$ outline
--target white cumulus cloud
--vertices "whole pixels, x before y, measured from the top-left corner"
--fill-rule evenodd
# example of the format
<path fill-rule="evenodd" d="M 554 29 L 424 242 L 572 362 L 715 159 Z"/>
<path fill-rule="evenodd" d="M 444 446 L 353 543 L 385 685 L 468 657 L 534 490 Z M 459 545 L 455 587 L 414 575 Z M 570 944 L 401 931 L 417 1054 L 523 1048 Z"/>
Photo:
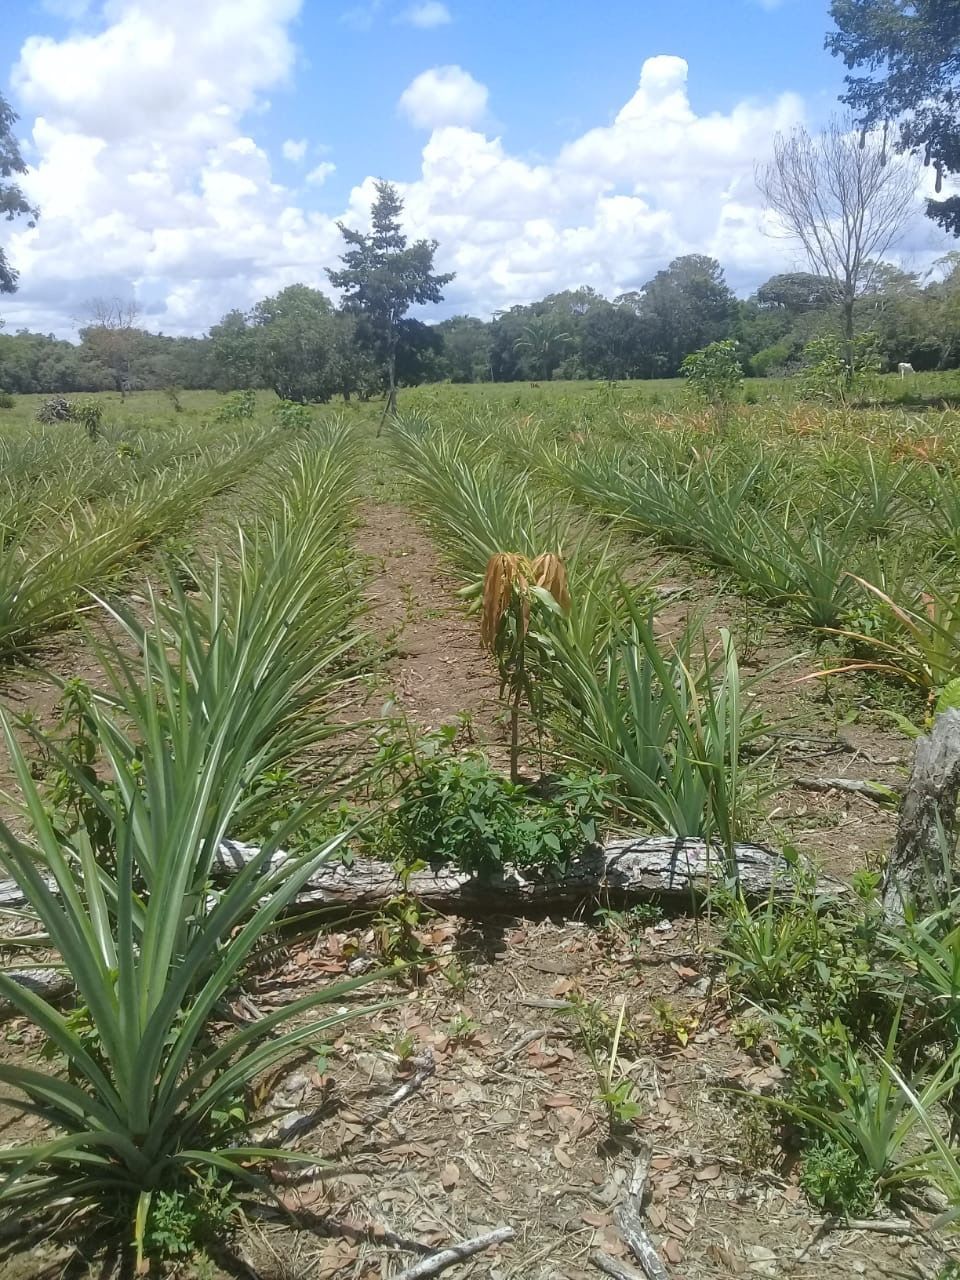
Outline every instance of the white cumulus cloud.
<path fill-rule="evenodd" d="M 285 159 L 296 164 L 302 163 L 306 155 L 308 148 L 308 143 L 306 139 L 286 139 L 282 145 L 282 154 Z"/>
<path fill-rule="evenodd" d="M 423 29 L 435 28 L 452 22 L 452 16 L 446 4 L 442 3 L 438 0 L 425 0 L 425 2 L 415 4 L 401 13 L 399 20 L 415 27 Z"/>
<path fill-rule="evenodd" d="M 488 99 L 488 89 L 457 64 L 431 68 L 417 76 L 402 93 L 398 106 L 415 126 L 431 129 L 447 125 L 473 124 L 482 118 L 486 110 Z"/>
<path fill-rule="evenodd" d="M 326 161 L 320 163 L 306 175 L 306 181 L 313 185 L 322 185 L 336 170 L 336 164 Z"/>

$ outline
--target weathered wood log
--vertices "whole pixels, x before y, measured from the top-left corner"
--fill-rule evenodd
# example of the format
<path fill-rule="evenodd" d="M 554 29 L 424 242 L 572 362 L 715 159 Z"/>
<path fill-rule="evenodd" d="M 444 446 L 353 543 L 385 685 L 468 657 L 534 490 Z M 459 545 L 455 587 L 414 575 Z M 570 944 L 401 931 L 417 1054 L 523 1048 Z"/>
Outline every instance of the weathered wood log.
<path fill-rule="evenodd" d="M 414 872 L 403 885 L 390 864 L 364 859 L 347 864 L 339 861 L 321 864 L 292 904 L 294 912 L 335 905 L 352 911 L 374 910 L 404 891 L 430 907 L 466 915 L 492 911 L 506 913 L 554 907 L 569 908 L 591 901 L 622 903 L 654 900 L 679 909 L 688 908 L 729 877 L 720 850 L 697 838 L 643 836 L 608 840 L 603 846 L 593 847 L 558 871 L 542 875 L 507 868 L 503 874 L 481 879 L 452 870 Z M 751 901 L 765 900 L 771 892 L 788 898 L 797 888 L 793 865 L 779 853 L 758 844 L 735 845 L 737 877 L 744 896 Z M 43 968 L 21 968 L 7 972 L 42 995 L 58 998 L 70 990 L 69 973 Z M 226 879 L 258 855 L 257 847 L 229 840 L 222 845 L 216 861 L 216 876 Z M 14 909 L 26 907 L 25 897 L 15 881 L 0 881 L 0 908 Z M 825 875 L 817 880 L 817 892 L 823 897 L 839 899 L 848 892 L 844 883 Z M 278 851 L 271 866 L 288 856 Z M 0 1016 L 10 1012 L 0 1002 Z"/>
<path fill-rule="evenodd" d="M 902 918 L 907 907 L 915 907 L 922 911 L 936 908 L 947 901 L 954 876 L 958 797 L 960 793 L 960 711 L 949 710 L 936 717 L 932 731 L 918 741 L 913 768 L 904 794 L 895 844 L 886 866 L 883 887 L 883 906 L 889 917 Z"/>
<path fill-rule="evenodd" d="M 688 906 L 728 878 L 721 849 L 694 837 L 641 836 L 610 839 L 555 871 L 539 874 L 508 868 L 501 874 L 480 878 L 450 869 L 416 871 L 407 879 L 405 891 L 430 907 L 468 912 L 473 909 L 513 910 L 527 907 L 578 904 L 591 898 L 630 901 L 656 900 L 672 906 Z M 329 861 L 320 866 L 294 901 L 296 910 L 325 905 L 342 905 L 358 910 L 375 909 L 405 889 L 391 865 L 366 858 L 350 863 Z M 736 875 L 743 894 L 752 901 L 764 900 L 771 891 L 789 897 L 796 885 L 793 865 L 780 854 L 764 846 L 747 843 L 735 845 Z M 218 852 L 214 874 L 225 879 L 259 855 L 256 846 L 226 840 Z M 17 908 L 27 905 L 17 883 L 0 880 L 0 907 Z M 822 896 L 839 897 L 848 891 L 842 882 L 823 874 L 816 883 Z M 288 855 L 278 851 L 270 865 L 274 866 Z"/>

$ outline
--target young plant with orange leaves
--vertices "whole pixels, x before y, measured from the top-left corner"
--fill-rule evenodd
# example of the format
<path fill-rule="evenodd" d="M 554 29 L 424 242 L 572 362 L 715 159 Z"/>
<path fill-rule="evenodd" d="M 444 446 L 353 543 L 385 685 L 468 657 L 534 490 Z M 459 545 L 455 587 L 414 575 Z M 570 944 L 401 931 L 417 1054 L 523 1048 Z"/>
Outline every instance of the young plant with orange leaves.
<path fill-rule="evenodd" d="M 512 782 L 519 779 L 519 708 L 525 698 L 539 724 L 541 717 L 540 699 L 528 652 L 528 640 L 532 613 L 563 614 L 569 609 L 570 597 L 566 567 L 560 554 L 544 553 L 532 559 L 515 552 L 496 552 L 489 558 L 483 584 L 481 614 L 481 641 L 497 661 L 500 677 L 501 695 L 509 688 L 511 736 L 510 757 Z"/>

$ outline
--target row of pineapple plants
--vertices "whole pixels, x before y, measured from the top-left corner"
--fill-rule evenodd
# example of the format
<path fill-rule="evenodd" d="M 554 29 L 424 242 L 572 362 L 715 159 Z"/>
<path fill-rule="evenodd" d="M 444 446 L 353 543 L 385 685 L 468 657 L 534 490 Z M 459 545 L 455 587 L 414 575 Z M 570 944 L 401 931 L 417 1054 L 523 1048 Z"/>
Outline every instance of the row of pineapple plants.
<path fill-rule="evenodd" d="M 393 433 L 392 442 L 411 502 L 464 582 L 459 594 L 480 611 L 483 639 L 496 658 L 512 703 L 521 696 L 564 760 L 588 769 L 599 769 L 616 784 L 618 806 L 651 829 L 681 836 L 703 836 L 729 852 L 754 810 L 759 777 L 757 757 L 748 767 L 742 761 L 742 745 L 761 728 L 749 707 L 732 642 L 726 632 L 711 638 L 694 623 L 668 643 L 659 635 L 652 584 L 633 581 L 625 554 L 598 528 L 525 474 L 512 472 L 473 438 L 413 419 Z"/>
<path fill-rule="evenodd" d="M 899 457 L 895 437 L 870 441 L 848 434 L 795 442 L 746 433 L 718 442 L 681 428 L 666 434 L 640 433 L 627 445 L 601 438 L 572 440 L 547 424 L 533 425 L 521 439 L 505 420 L 493 428 L 484 420 L 470 433 L 478 440 L 487 439 L 515 464 L 535 468 L 557 492 L 625 529 L 676 551 L 688 552 L 730 576 L 742 592 L 780 610 L 790 620 L 813 631 L 815 642 L 830 638 L 841 653 L 828 670 L 873 670 L 906 682 L 947 706 L 954 694 L 947 688 L 960 672 L 960 492 L 954 467 L 942 456 L 935 462 Z"/>
<path fill-rule="evenodd" d="M 76 983 L 76 1001 L 67 1012 L 0 972 L 0 995 L 43 1033 L 53 1062 L 0 1065 L 0 1078 L 20 1108 L 41 1121 L 41 1135 L 32 1143 L 0 1151 L 0 1208 L 6 1216 L 51 1223 L 114 1221 L 142 1258 L 154 1235 L 153 1220 L 192 1187 L 263 1185 L 267 1163 L 297 1158 L 253 1142 L 244 1086 L 356 1013 L 348 994 L 359 982 L 331 984 L 242 1027 L 224 1030 L 223 1010 L 248 965 L 319 865 L 340 855 L 345 837 L 332 810 L 342 786 L 334 764 L 290 805 L 277 829 L 266 831 L 256 855 L 227 880 L 217 876 L 218 853 L 227 837 L 255 827 L 263 777 L 293 769 L 311 751 L 333 761 L 326 744 L 347 727 L 340 703 L 356 673 L 359 597 L 347 541 L 357 482 L 353 444 L 342 430 L 331 429 L 288 455 L 269 472 L 275 509 L 236 535 L 232 549 L 192 564 L 189 593 L 180 566 L 170 565 L 141 609 L 96 603 L 106 627 L 88 620 L 90 642 L 102 668 L 102 686 L 85 704 L 87 731 L 99 748 L 93 768 L 45 742 L 81 799 L 73 824 L 53 812 L 33 769 L 25 733 L 2 711 L 0 721 L 22 798 L 22 820 L 0 824 L 0 867 L 22 887 L 36 928 Z M 327 812 L 325 840 L 297 841 L 297 833 Z"/>

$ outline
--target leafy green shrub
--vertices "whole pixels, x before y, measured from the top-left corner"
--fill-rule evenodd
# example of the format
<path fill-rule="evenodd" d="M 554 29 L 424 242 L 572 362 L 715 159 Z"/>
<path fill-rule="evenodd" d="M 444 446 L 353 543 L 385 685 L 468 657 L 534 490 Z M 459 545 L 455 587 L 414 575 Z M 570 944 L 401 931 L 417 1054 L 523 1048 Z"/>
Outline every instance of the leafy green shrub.
<path fill-rule="evenodd" d="M 13 395 L 5 391 L 0 390 L 0 410 L 9 410 L 15 408 L 15 399 Z"/>
<path fill-rule="evenodd" d="M 275 408 L 274 415 L 279 426 L 287 430 L 303 430 L 310 426 L 312 419 L 310 408 L 306 404 L 285 400 L 281 400 Z"/>
<path fill-rule="evenodd" d="M 873 1176 L 859 1155 L 847 1145 L 825 1134 L 807 1147 L 804 1153 L 800 1177 L 800 1185 L 814 1206 L 826 1213 L 850 1216 L 864 1215 L 872 1209 L 875 1201 L 875 1186 Z"/>
<path fill-rule="evenodd" d="M 74 407 L 73 416 L 83 427 L 89 437 L 93 439 L 99 435 L 102 427 L 103 417 L 103 407 L 95 401 L 87 400 L 77 403 Z"/>
<path fill-rule="evenodd" d="M 145 1239 L 147 1255 L 161 1259 L 185 1258 L 207 1245 L 222 1241 L 224 1232 L 239 1215 L 240 1207 L 234 1183 L 216 1169 L 185 1182 L 183 1189 L 161 1190 L 153 1197 L 147 1222 Z"/>
<path fill-rule="evenodd" d="M 252 390 L 242 390 L 232 393 L 218 411 L 216 417 L 218 422 L 231 422 L 248 420 L 254 418 L 256 411 L 256 393 Z"/>
<path fill-rule="evenodd" d="M 70 421 L 75 419 L 76 415 L 74 405 L 63 396 L 55 396 L 46 400 L 38 407 L 35 417 L 38 422 L 48 424 L 60 421 Z"/>
<path fill-rule="evenodd" d="M 704 404 L 718 411 L 727 411 L 739 395 L 743 384 L 743 369 L 738 358 L 736 342 L 730 339 L 712 343 L 700 350 L 690 354 L 682 361 L 681 370 L 695 396 Z"/>
<path fill-rule="evenodd" d="M 755 377 L 767 377 L 780 373 L 790 361 L 792 354 L 792 346 L 786 341 L 774 344 L 755 353 L 750 359 L 750 368 Z"/>
<path fill-rule="evenodd" d="M 392 775 L 407 773 L 400 805 L 387 816 L 377 844 L 385 845 L 399 865 L 426 864 L 435 867 L 450 865 L 474 875 L 489 875 L 508 865 L 535 870 L 559 868 L 595 840 L 606 794 L 599 775 L 565 775 L 551 779 L 548 796 L 499 775 L 480 752 L 451 752 L 449 735 L 436 735 L 397 755 L 395 749 L 386 749 Z"/>
<path fill-rule="evenodd" d="M 813 894 L 801 888 L 794 897 L 785 902 L 771 895 L 763 905 L 750 908 L 739 894 L 720 903 L 725 916 L 724 933 L 718 952 L 724 959 L 732 988 L 764 1008 L 780 1011 L 796 1010 L 811 1025 L 818 1026 L 839 1017 L 849 1024 L 867 1027 L 878 1014 L 883 1003 L 875 997 L 876 978 L 871 945 L 877 935 L 879 920 L 869 908 L 865 913 L 826 912 Z"/>
<path fill-rule="evenodd" d="M 867 333 L 858 335 L 854 338 L 849 361 L 841 337 L 833 334 L 823 334 L 811 340 L 803 349 L 803 363 L 804 367 L 801 393 L 805 398 L 826 400 L 831 403 L 844 403 L 863 389 L 867 375 L 879 373 L 880 361 L 877 346 L 877 334 Z"/>

